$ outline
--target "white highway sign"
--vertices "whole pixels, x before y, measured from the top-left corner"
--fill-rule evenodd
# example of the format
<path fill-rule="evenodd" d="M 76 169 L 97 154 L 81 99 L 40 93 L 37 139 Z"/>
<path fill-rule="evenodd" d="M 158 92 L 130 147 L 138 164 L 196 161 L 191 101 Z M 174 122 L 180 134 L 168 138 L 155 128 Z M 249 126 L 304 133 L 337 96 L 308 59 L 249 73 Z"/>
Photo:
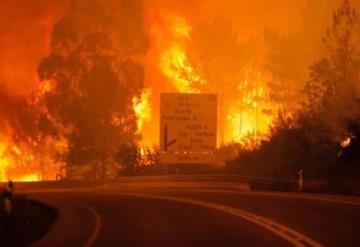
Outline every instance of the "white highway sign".
<path fill-rule="evenodd" d="M 166 157 L 183 157 L 189 153 L 193 156 L 199 157 L 199 155 L 214 153 L 216 149 L 217 125 L 217 98 L 216 94 L 191 94 L 169 93 L 161 94 L 160 105 L 160 148 L 162 152 L 167 154 Z M 186 159 L 180 159 L 188 163 L 195 160 L 190 157 Z M 173 158 L 167 158 L 167 162 Z M 180 162 L 177 158 L 174 162 Z M 194 162 L 199 164 L 200 161 Z M 178 154 L 175 156 L 171 154 Z"/>

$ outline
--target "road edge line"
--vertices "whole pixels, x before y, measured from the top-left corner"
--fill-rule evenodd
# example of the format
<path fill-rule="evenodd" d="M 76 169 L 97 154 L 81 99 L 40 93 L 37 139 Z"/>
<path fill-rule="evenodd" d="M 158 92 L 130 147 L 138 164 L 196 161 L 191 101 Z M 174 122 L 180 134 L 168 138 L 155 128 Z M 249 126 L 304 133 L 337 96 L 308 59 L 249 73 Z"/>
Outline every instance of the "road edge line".
<path fill-rule="evenodd" d="M 95 220 L 95 226 L 91 234 L 88 238 L 84 245 L 84 247 L 89 247 L 93 245 L 99 234 L 102 227 L 102 223 L 100 215 L 91 207 L 83 203 L 75 203 L 82 207 L 87 209 L 93 216 Z"/>
<path fill-rule="evenodd" d="M 108 193 L 127 196 L 155 199 L 165 200 L 172 201 L 194 205 L 204 207 L 223 212 L 224 213 L 231 214 L 251 222 L 264 228 L 270 231 L 279 237 L 288 242 L 294 246 L 299 247 L 309 246 L 318 247 L 323 247 L 324 245 L 299 232 L 281 224 L 267 218 L 236 208 L 214 203 L 191 199 L 157 195 L 153 195 L 137 193 L 110 192 L 109 192 Z"/>
<path fill-rule="evenodd" d="M 296 199 L 310 200 L 315 201 L 333 203 L 348 205 L 353 206 L 360 206 L 360 201 L 356 201 L 346 200 L 336 198 L 326 197 L 328 195 L 322 195 L 320 194 L 317 196 L 305 193 L 296 193 L 274 192 L 263 192 L 259 191 L 254 193 L 250 193 L 247 191 L 237 191 L 217 190 L 198 190 L 202 192 L 216 193 L 220 192 L 224 193 L 233 194 L 238 194 L 256 196 L 278 197 Z"/>

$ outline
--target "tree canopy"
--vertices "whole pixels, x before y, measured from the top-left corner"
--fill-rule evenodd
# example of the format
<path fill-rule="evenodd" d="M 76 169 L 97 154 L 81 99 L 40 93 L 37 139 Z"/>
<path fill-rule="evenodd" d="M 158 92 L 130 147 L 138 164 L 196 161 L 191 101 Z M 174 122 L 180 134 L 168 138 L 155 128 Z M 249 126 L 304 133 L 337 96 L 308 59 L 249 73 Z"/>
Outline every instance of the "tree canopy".
<path fill-rule="evenodd" d="M 143 54 L 147 47 L 147 40 L 141 20 L 138 15 L 142 14 L 142 1 L 123 0 L 125 1 L 75 1 L 71 7 L 68 14 L 55 25 L 52 38 L 50 54 L 41 61 L 38 70 L 38 74 L 44 89 L 42 100 L 45 106 L 43 113 L 43 128 L 52 129 L 51 134 L 58 137 L 65 137 L 68 141 L 68 151 L 64 158 L 68 165 L 95 164 L 101 164 L 100 175 L 106 176 L 106 164 L 115 154 L 119 146 L 136 140 L 136 117 L 132 103 L 132 97 L 140 95 L 143 86 L 144 72 L 142 65 L 134 59 L 135 55 Z"/>

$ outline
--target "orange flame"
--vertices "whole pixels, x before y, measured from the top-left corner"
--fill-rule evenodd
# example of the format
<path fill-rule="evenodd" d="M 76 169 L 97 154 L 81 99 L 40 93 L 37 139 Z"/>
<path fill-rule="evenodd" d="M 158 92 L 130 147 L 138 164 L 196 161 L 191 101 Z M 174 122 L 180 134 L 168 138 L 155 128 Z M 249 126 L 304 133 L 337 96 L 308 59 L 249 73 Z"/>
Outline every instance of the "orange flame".
<path fill-rule="evenodd" d="M 4 143 L 0 143 L 0 181 L 4 182 L 8 180 L 23 181 L 36 181 L 40 180 L 39 175 L 32 171 L 33 169 L 27 164 L 33 162 L 34 157 L 31 155 L 24 154 L 24 152 L 14 145 L 11 149 Z"/>
<path fill-rule="evenodd" d="M 171 91 L 186 93 L 217 93 L 223 97 L 223 108 L 219 115 L 219 119 L 222 123 L 223 139 L 224 143 L 234 142 L 241 143 L 245 147 L 252 148 L 258 144 L 260 140 L 268 138 L 270 131 L 271 125 L 275 119 L 278 107 L 269 100 L 269 91 L 264 74 L 250 65 L 245 71 L 238 71 L 245 75 L 239 80 L 237 88 L 231 88 L 231 92 L 227 91 L 211 91 L 206 89 L 209 82 L 205 79 L 204 72 L 192 64 L 189 59 L 189 53 L 187 43 L 191 38 L 192 27 L 183 17 L 161 13 L 151 22 L 152 42 L 153 47 L 149 54 L 150 65 L 147 69 L 153 69 L 158 75 L 146 80 L 152 80 L 142 92 L 140 96 L 132 99 L 133 108 L 137 117 L 137 129 L 144 139 L 143 144 L 149 145 L 158 143 L 158 129 L 159 110 L 153 106 L 159 105 L 159 93 Z M 31 147 L 23 146 L 16 146 L 11 139 L 2 138 L 0 144 L 0 181 L 12 180 L 23 181 L 54 180 L 61 173 L 62 163 L 54 161 L 54 152 L 62 152 L 67 150 L 67 141 L 63 139 L 59 140 L 47 139 L 35 144 Z M 45 93 L 54 90 L 53 82 L 45 81 L 39 89 L 39 97 Z M 114 117 L 114 121 L 118 120 Z M 155 69 L 150 66 L 155 66 Z"/>
<path fill-rule="evenodd" d="M 133 106 L 134 110 L 137 117 L 137 129 L 138 133 L 141 133 L 143 128 L 144 123 L 151 118 L 151 106 L 149 100 L 149 98 L 151 94 L 151 90 L 149 89 L 144 89 L 141 94 L 140 98 L 136 97 L 132 98 Z"/>
<path fill-rule="evenodd" d="M 51 180 L 55 180 L 58 175 L 64 175 L 61 169 L 62 163 L 54 161 L 55 152 L 61 152 L 67 149 L 67 142 L 64 140 L 55 140 L 48 138 L 41 143 L 33 143 L 34 146 L 27 148 L 26 146 L 20 147 L 14 144 L 13 145 L 10 139 L 0 143 L 0 181 L 6 181 L 10 180 L 17 181 L 30 181 Z"/>
<path fill-rule="evenodd" d="M 271 126 L 275 118 L 277 111 L 277 106 L 270 101 L 269 96 L 269 89 L 266 83 L 267 80 L 263 74 L 251 66 L 244 71 L 238 71 L 244 74 L 243 79 L 238 84 L 238 88 L 233 88 L 227 91 L 216 92 L 204 89 L 208 83 L 197 69 L 189 61 L 186 43 L 191 39 L 191 27 L 187 21 L 183 17 L 166 14 L 163 14 L 160 18 L 156 19 L 155 26 L 154 40 L 153 44 L 156 48 L 158 61 L 157 62 L 160 73 L 162 73 L 167 81 L 176 92 L 187 93 L 217 93 L 225 101 L 218 104 L 223 104 L 223 108 L 219 113 L 219 125 L 224 127 L 217 132 L 223 131 L 223 140 L 219 140 L 224 143 L 235 142 L 242 144 L 248 148 L 253 148 L 260 140 L 268 138 Z M 159 92 L 169 91 L 169 86 L 163 86 Z M 159 86 L 158 82 L 150 87 L 155 88 Z M 149 124 L 157 124 L 156 121 L 149 121 Z M 143 136 L 146 137 L 147 133 L 143 132 Z M 158 118 L 158 116 L 151 116 L 151 118 Z M 154 125 L 152 129 L 158 129 Z"/>
<path fill-rule="evenodd" d="M 346 148 L 346 147 L 350 146 L 351 142 L 351 137 L 349 137 L 345 138 L 344 140 L 342 140 L 340 144 L 342 148 Z"/>
<path fill-rule="evenodd" d="M 191 28 L 184 18 L 173 15 L 165 15 L 161 17 L 161 24 L 156 23 L 155 33 L 154 36 L 156 36 L 154 45 L 158 47 L 158 59 L 157 63 L 160 70 L 174 87 L 176 91 L 186 93 L 200 93 L 200 90 L 193 86 L 194 82 L 204 83 L 204 81 L 200 75 L 196 72 L 193 66 L 189 63 L 186 51 L 186 41 L 190 38 Z"/>
<path fill-rule="evenodd" d="M 266 85 L 265 80 L 260 72 L 252 71 L 249 69 L 246 74 L 253 73 L 257 74 L 256 78 L 252 78 L 254 86 L 248 90 L 244 89 L 249 83 L 249 78 L 245 78 L 245 80 L 240 83 L 238 90 L 242 90 L 242 97 L 241 97 L 231 105 L 227 104 L 225 107 L 227 108 L 227 117 L 228 123 L 226 127 L 227 132 L 224 138 L 228 141 L 237 142 L 243 144 L 249 148 L 255 147 L 260 140 L 267 139 L 269 136 L 270 129 L 275 117 L 274 113 L 277 113 L 277 106 L 270 101 L 268 94 L 269 90 Z"/>

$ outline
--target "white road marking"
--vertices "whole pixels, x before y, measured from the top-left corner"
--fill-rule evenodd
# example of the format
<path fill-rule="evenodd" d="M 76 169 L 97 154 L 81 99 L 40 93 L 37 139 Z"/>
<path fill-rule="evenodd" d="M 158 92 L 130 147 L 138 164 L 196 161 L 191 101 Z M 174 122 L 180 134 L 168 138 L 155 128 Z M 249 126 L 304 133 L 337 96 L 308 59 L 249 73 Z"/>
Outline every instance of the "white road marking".
<path fill-rule="evenodd" d="M 354 206 L 360 206 L 360 200 L 357 198 L 349 196 L 347 199 L 343 199 L 340 197 L 337 198 L 336 195 L 308 194 L 304 193 L 286 192 L 274 192 L 252 191 L 248 191 L 233 189 L 223 189 L 225 188 L 213 189 L 197 188 L 189 187 L 191 188 L 182 187 L 182 191 L 187 192 L 189 191 L 194 192 L 218 193 L 235 194 L 245 195 L 258 196 L 263 196 L 282 197 L 292 199 L 302 199 L 334 203 L 349 205 Z M 110 187 L 105 189 L 108 191 L 119 191 L 118 187 L 113 189 Z M 131 188 L 136 189 L 143 189 L 143 187 L 139 188 L 135 187 L 128 187 L 127 189 Z M 178 190 L 178 187 L 169 187 L 169 191 L 174 188 Z M 164 188 L 162 187 L 154 187 L 157 188 Z M 101 189 L 96 189 L 101 191 Z M 122 191 L 122 189 L 119 190 Z M 149 188 L 152 189 L 154 188 Z"/>
<path fill-rule="evenodd" d="M 350 198 L 347 200 L 335 198 L 326 197 L 326 195 L 317 194 L 316 196 L 305 194 L 307 193 L 296 193 L 286 192 L 282 193 L 280 192 L 276 193 L 272 192 L 250 191 L 242 191 L 219 189 L 213 189 L 191 188 L 187 189 L 181 188 L 185 191 L 190 190 L 196 192 L 224 193 L 231 194 L 248 194 L 256 196 L 273 196 L 289 198 L 300 199 L 304 199 L 318 201 L 337 203 L 356 206 L 360 206 L 360 201 L 355 201 Z M 101 192 L 104 190 L 101 188 L 95 188 L 94 190 L 84 189 L 37 189 L 26 191 L 28 190 L 19 190 L 19 192 L 24 193 L 38 193 L 61 192 L 77 192 L 88 193 L 97 192 Z M 117 189 L 106 188 L 107 191 L 119 191 L 118 187 Z M 135 190 L 140 188 L 134 187 Z M 157 187 L 160 188 L 162 187 Z"/>
<path fill-rule="evenodd" d="M 326 202 L 336 203 L 350 205 L 356 206 L 360 206 L 360 202 L 356 201 L 345 200 L 333 198 L 323 197 L 321 195 L 317 196 L 313 196 L 302 194 L 297 195 L 291 194 L 287 195 L 283 194 L 279 194 L 276 196 L 279 196 L 289 198 L 293 198 L 298 199 L 296 198 L 303 199 L 312 200 Z M 268 195 L 271 196 L 271 194 Z"/>
<path fill-rule="evenodd" d="M 99 214 L 91 207 L 85 204 L 81 203 L 75 203 L 82 207 L 87 209 L 93 216 L 95 221 L 95 225 L 93 230 L 91 234 L 84 245 L 84 247 L 88 247 L 93 246 L 94 243 L 98 236 L 102 226 L 102 222 Z"/>
<path fill-rule="evenodd" d="M 144 198 L 165 200 L 178 202 L 185 203 L 208 208 L 226 213 L 231 214 L 251 222 L 260 226 L 272 232 L 272 233 L 285 240 L 294 246 L 299 247 L 309 246 L 316 247 L 320 247 L 324 246 L 324 245 L 299 232 L 292 229 L 286 226 L 276 222 L 264 217 L 239 209 L 226 206 L 219 204 L 196 200 L 184 198 L 156 195 L 145 194 L 139 193 L 115 192 L 104 192 L 107 194 L 112 194 Z"/>
<path fill-rule="evenodd" d="M 39 190 L 31 191 L 31 193 L 58 192 L 74 192 L 91 193 L 95 192 L 123 195 L 134 196 L 148 198 L 155 198 L 166 200 L 176 201 L 210 208 L 235 215 L 252 222 L 269 230 L 286 240 L 295 246 L 323 246 L 322 244 L 306 236 L 305 235 L 264 217 L 253 214 L 240 209 L 229 207 L 223 205 L 201 201 L 183 198 L 179 198 L 167 196 L 155 195 L 133 192 L 124 192 L 117 190 L 111 190 L 102 191 L 101 189 L 91 190 L 86 189 L 82 190 L 74 189 L 58 189 L 52 190 L 46 189 L 48 190 Z M 201 189 L 192 189 L 192 191 L 199 192 L 224 193 L 233 194 L 245 194 L 257 196 L 268 196 L 310 200 L 344 204 L 356 206 L 360 206 L 360 201 L 354 201 L 335 198 L 328 197 L 321 195 L 312 196 L 312 195 L 288 193 L 260 192 L 256 192 L 234 191 L 221 189 L 217 190 Z M 100 227 L 95 227 L 94 231 L 89 240 L 85 246 L 91 246 L 99 233 L 101 226 L 100 218 L 93 209 L 89 208 L 89 209 L 100 223 Z"/>
<path fill-rule="evenodd" d="M 302 193 L 271 192 L 252 191 L 252 192 L 245 191 L 223 190 L 224 189 L 215 190 L 203 189 L 205 190 L 199 189 L 193 189 L 190 191 L 201 192 L 216 193 L 237 194 L 247 195 L 258 196 L 264 196 L 281 197 L 295 199 L 301 199 L 312 200 L 316 201 L 327 202 L 343 204 L 355 206 L 360 206 L 360 201 L 355 201 L 348 200 L 337 198 L 326 197 L 326 195 L 314 195 Z"/>

